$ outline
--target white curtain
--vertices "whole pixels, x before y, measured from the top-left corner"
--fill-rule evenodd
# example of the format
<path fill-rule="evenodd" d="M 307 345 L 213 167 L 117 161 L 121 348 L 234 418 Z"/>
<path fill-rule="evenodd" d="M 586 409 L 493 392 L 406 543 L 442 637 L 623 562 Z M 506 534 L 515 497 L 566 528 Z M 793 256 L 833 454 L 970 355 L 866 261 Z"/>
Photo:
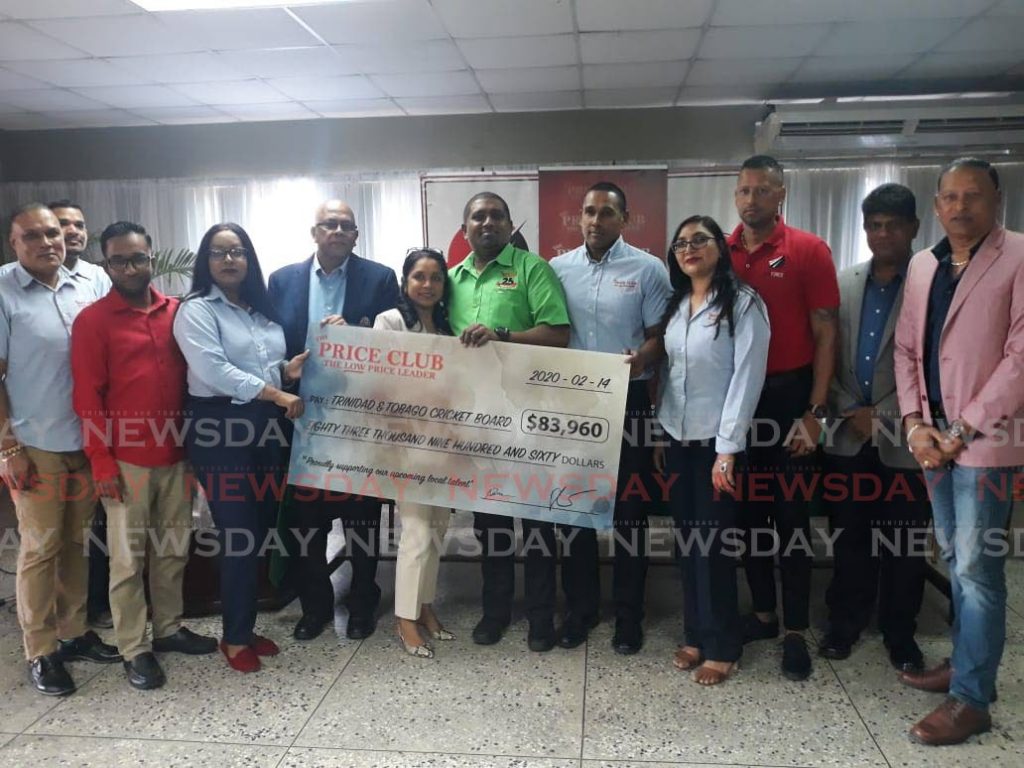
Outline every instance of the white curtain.
<path fill-rule="evenodd" d="M 356 252 L 399 271 L 407 248 L 422 245 L 422 216 L 419 177 L 413 174 L 375 174 L 371 176 L 328 176 L 244 179 L 171 179 L 105 180 L 0 184 L 0 208 L 6 212 L 25 202 L 69 198 L 83 206 L 92 237 L 97 238 L 104 227 L 117 219 L 139 222 L 152 234 L 155 248 L 196 248 L 204 232 L 215 223 L 232 220 L 245 228 L 252 238 L 265 276 L 284 265 L 307 258 L 314 250 L 310 231 L 317 206 L 326 199 L 339 198 L 348 202 L 355 212 L 360 232 Z M 187 286 L 164 284 L 164 288 L 180 294 Z M 92 256 L 98 256 L 98 246 L 93 246 Z"/>

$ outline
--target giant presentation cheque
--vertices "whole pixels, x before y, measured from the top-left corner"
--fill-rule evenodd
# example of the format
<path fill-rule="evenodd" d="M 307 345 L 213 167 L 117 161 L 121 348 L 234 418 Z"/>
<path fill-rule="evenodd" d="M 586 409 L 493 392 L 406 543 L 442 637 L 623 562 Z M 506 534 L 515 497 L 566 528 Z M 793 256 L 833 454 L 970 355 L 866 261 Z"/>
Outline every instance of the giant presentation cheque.
<path fill-rule="evenodd" d="M 315 333 L 301 383 L 307 410 L 296 425 L 288 482 L 344 494 L 359 494 L 428 504 L 599 528 L 611 526 L 629 370 L 621 355 L 492 342 L 480 348 L 465 348 L 457 338 L 328 325 Z"/>

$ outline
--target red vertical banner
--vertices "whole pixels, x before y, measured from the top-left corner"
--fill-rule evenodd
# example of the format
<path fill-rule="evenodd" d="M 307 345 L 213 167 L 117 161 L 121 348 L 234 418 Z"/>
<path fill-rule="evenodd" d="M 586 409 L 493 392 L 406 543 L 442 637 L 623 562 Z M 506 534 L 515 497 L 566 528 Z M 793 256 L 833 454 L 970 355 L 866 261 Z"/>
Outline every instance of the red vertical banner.
<path fill-rule="evenodd" d="M 586 191 L 597 182 L 608 181 L 618 185 L 626 195 L 630 219 L 623 232 L 624 239 L 633 246 L 646 250 L 662 259 L 666 252 L 667 202 L 667 173 L 665 169 L 626 169 L 612 168 L 604 170 L 540 170 L 539 178 L 539 254 L 547 260 L 578 247 L 584 242 L 580 227 L 580 216 Z"/>

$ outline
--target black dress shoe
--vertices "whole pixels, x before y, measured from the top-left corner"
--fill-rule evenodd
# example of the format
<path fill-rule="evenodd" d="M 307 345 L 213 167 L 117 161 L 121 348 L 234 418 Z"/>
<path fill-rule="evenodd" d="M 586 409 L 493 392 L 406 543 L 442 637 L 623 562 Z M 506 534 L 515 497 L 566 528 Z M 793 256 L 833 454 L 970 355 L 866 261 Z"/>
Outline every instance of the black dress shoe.
<path fill-rule="evenodd" d="M 829 632 L 822 641 L 819 646 L 819 655 L 825 658 L 833 660 L 840 660 L 847 659 L 850 655 L 852 650 L 853 640 L 837 632 Z"/>
<path fill-rule="evenodd" d="M 346 630 L 346 635 L 349 639 L 360 640 L 370 637 L 374 632 L 376 628 L 376 616 L 372 613 L 367 614 L 350 614 Z"/>
<path fill-rule="evenodd" d="M 582 617 L 577 614 L 569 613 L 566 618 L 559 635 L 558 644 L 561 648 L 570 649 L 575 648 L 587 641 L 590 629 L 596 627 L 599 621 L 598 616 Z"/>
<path fill-rule="evenodd" d="M 57 653 L 36 657 L 29 662 L 28 667 L 29 680 L 38 692 L 51 696 L 64 696 L 72 693 L 77 689 L 74 682 Z"/>
<path fill-rule="evenodd" d="M 619 619 L 616 622 L 612 642 L 613 651 L 621 655 L 632 655 L 639 652 L 643 644 L 643 632 L 639 622 Z"/>
<path fill-rule="evenodd" d="M 312 614 L 304 614 L 297 623 L 293 631 L 294 638 L 301 641 L 307 641 L 315 639 L 322 634 L 326 627 L 329 620 Z M 350 616 L 348 628 L 351 628 L 353 617 Z"/>
<path fill-rule="evenodd" d="M 499 642 L 510 622 L 488 616 L 484 616 L 473 629 L 472 634 L 473 642 L 480 645 L 492 645 Z"/>
<path fill-rule="evenodd" d="M 529 625 L 528 638 L 528 648 L 534 652 L 547 652 L 553 649 L 556 643 L 556 635 L 552 619 L 531 621 Z"/>
<path fill-rule="evenodd" d="M 777 619 L 767 622 L 761 621 L 754 613 L 743 616 L 741 623 L 742 640 L 744 644 L 758 640 L 775 639 L 779 633 L 779 624 Z"/>
<path fill-rule="evenodd" d="M 795 633 L 787 633 L 783 642 L 782 674 L 789 680 L 798 681 L 806 680 L 810 676 L 812 669 L 811 659 L 807 649 L 806 641 L 802 635 Z"/>
<path fill-rule="evenodd" d="M 174 652 L 189 655 L 203 655 L 217 652 L 218 642 L 216 638 L 199 635 L 184 627 L 180 627 L 174 634 L 161 638 L 154 639 L 152 645 L 155 652 L 163 653 Z"/>
<path fill-rule="evenodd" d="M 140 690 L 149 690 L 161 687 L 166 683 L 166 677 L 154 654 L 150 652 L 145 652 L 128 661 L 124 661 L 124 666 L 130 686 Z"/>
<path fill-rule="evenodd" d="M 885 642 L 891 664 L 896 669 L 901 672 L 920 673 L 924 671 L 924 660 L 923 653 L 912 637 L 908 639 L 894 642 Z"/>
<path fill-rule="evenodd" d="M 78 660 L 104 664 L 118 663 L 124 660 L 115 646 L 104 643 L 94 631 L 90 630 L 78 637 L 70 640 L 60 640 L 58 653 L 62 661 Z"/>

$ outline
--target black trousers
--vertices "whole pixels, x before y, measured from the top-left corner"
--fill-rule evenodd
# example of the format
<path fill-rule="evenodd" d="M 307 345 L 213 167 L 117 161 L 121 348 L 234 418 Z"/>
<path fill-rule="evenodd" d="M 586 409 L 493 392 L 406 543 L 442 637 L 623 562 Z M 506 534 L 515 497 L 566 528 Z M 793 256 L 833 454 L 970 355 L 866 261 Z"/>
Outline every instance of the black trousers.
<path fill-rule="evenodd" d="M 717 492 L 712 485 L 712 470 L 717 456 L 713 439 L 706 445 L 695 441 L 684 443 L 672 440 L 666 451 L 666 471 L 679 477 L 670 490 L 670 504 L 677 533 L 676 546 L 680 559 L 684 597 L 683 609 L 686 644 L 701 649 L 704 657 L 712 661 L 734 662 L 742 655 L 742 637 L 738 609 L 737 558 L 742 546 L 742 536 L 738 526 L 737 503 L 734 496 Z M 735 468 L 742 468 L 743 455 L 737 457 Z"/>
<path fill-rule="evenodd" d="M 617 484 L 617 498 L 613 514 L 614 536 L 613 598 L 616 620 L 639 622 L 643 620 L 648 558 L 648 516 L 647 501 L 659 486 L 654 483 L 651 446 L 644 444 L 645 437 L 644 422 L 653 416 L 646 381 L 633 381 L 629 386 Z M 597 531 L 591 528 L 558 526 L 564 541 L 562 549 L 561 582 L 569 612 L 584 618 L 596 617 L 599 611 L 600 599 L 599 559 Z"/>
<path fill-rule="evenodd" d="M 508 623 L 511 619 L 515 582 L 515 543 L 514 518 L 483 513 L 474 513 L 474 532 L 481 546 L 482 562 L 482 603 L 484 616 Z M 519 517 L 522 528 L 525 562 L 524 572 L 525 606 L 528 620 L 532 623 L 552 621 L 555 606 L 556 546 L 554 524 Z"/>
<path fill-rule="evenodd" d="M 192 424 L 203 426 L 190 428 L 186 436 L 186 451 L 198 480 L 205 490 L 221 548 L 219 561 L 224 643 L 246 646 L 252 642 L 257 613 L 260 554 L 269 529 L 275 524 L 286 467 L 287 446 L 271 437 L 260 437 L 281 434 L 282 408 L 266 401 L 254 401 L 240 405 L 230 404 L 230 398 L 190 398 L 189 408 Z M 239 434 L 254 434 L 257 439 L 237 440 Z"/>
<path fill-rule="evenodd" d="M 92 617 L 110 610 L 109 591 L 109 552 L 104 548 L 107 542 L 107 525 L 105 509 L 102 504 L 97 503 L 91 529 L 92 537 L 89 542 L 88 555 L 88 575 L 87 616 Z"/>
<path fill-rule="evenodd" d="M 876 447 L 866 444 L 857 455 L 850 457 L 830 455 L 826 457 L 826 469 L 837 492 L 826 492 L 832 530 L 835 537 L 833 578 L 826 594 L 831 631 L 854 641 L 869 622 L 877 600 L 879 627 L 887 644 L 897 644 L 913 638 L 924 592 L 926 563 L 922 552 L 913 552 L 913 546 L 920 546 L 932 514 L 924 478 L 920 471 L 894 469 L 883 464 Z"/>
<path fill-rule="evenodd" d="M 809 606 L 812 559 L 805 546 L 799 546 L 799 535 L 810 544 L 810 507 L 795 481 L 799 478 L 809 484 L 817 467 L 814 458 L 794 459 L 784 447 L 784 442 L 795 421 L 801 418 L 808 408 L 813 376 L 810 366 L 768 377 L 756 410 L 748 450 L 748 470 L 743 480 L 743 500 L 740 505 L 740 521 L 747 534 L 744 563 L 755 612 L 770 613 L 776 610 L 777 598 L 771 530 L 776 531 L 780 543 L 779 554 L 782 588 L 783 621 L 785 628 L 799 631 L 809 628 Z"/>
<path fill-rule="evenodd" d="M 345 553 L 350 559 L 353 575 L 347 604 L 350 614 L 362 615 L 373 614 L 378 607 L 381 591 L 376 581 L 380 544 L 381 499 L 357 496 L 338 498 L 342 495 L 305 487 L 295 487 L 293 497 L 293 526 L 301 532 L 302 540 L 309 542 L 293 566 L 293 583 L 298 593 L 303 614 L 328 619 L 334 616 L 335 598 L 327 555 L 327 541 L 334 519 L 342 519 L 345 535 Z"/>

